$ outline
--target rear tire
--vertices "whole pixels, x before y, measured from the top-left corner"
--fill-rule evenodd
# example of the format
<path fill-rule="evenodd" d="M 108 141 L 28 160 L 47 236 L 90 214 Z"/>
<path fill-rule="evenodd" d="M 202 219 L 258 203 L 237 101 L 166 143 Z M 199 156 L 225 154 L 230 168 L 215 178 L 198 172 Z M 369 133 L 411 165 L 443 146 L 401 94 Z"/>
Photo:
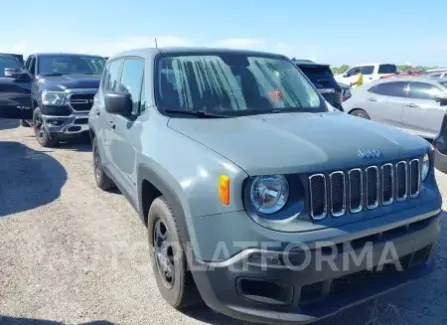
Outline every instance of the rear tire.
<path fill-rule="evenodd" d="M 22 120 L 24 119 L 20 120 L 20 126 L 25 127 L 31 127 L 30 123 L 26 120 Z"/>
<path fill-rule="evenodd" d="M 96 138 L 93 138 L 92 142 L 93 162 L 94 174 L 96 185 L 101 189 L 105 191 L 115 188 L 115 184 L 105 172 L 103 169 L 100 155 Z"/>
<path fill-rule="evenodd" d="M 44 122 L 39 108 L 34 109 L 33 118 L 33 127 L 34 133 L 39 144 L 43 147 L 50 148 L 54 147 L 58 144 L 58 140 L 48 131 Z"/>
<path fill-rule="evenodd" d="M 159 290 L 163 298 L 173 307 L 180 310 L 192 307 L 201 303 L 202 301 L 192 276 L 191 272 L 187 270 L 187 261 L 185 252 L 180 240 L 179 232 L 175 217 L 171 207 L 164 197 L 162 196 L 155 199 L 150 207 L 148 214 L 148 235 L 150 250 L 150 256 L 153 273 L 156 279 Z"/>
<path fill-rule="evenodd" d="M 351 114 L 351 115 L 366 119 L 370 120 L 370 117 L 367 112 L 362 109 L 356 109 L 349 113 Z"/>

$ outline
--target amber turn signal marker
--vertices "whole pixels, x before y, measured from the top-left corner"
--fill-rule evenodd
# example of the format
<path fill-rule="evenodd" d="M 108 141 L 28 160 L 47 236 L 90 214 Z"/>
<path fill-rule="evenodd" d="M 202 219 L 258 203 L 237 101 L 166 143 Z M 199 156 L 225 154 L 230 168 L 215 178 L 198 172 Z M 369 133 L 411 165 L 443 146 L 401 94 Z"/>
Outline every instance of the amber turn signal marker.
<path fill-rule="evenodd" d="M 230 181 L 229 177 L 225 175 L 221 175 L 219 179 L 219 196 L 222 204 L 225 205 L 229 205 L 230 201 Z"/>

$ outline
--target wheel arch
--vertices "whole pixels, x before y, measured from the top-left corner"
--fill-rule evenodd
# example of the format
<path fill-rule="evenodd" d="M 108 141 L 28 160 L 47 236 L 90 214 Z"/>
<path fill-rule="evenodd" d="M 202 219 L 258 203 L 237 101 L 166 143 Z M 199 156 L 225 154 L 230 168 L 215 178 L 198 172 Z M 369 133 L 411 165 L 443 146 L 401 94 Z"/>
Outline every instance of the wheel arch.
<path fill-rule="evenodd" d="M 174 178 L 167 176 L 163 177 L 152 168 L 146 165 L 140 165 L 138 169 L 138 207 L 140 218 L 147 227 L 147 215 L 151 204 L 157 197 L 162 196 L 167 200 L 173 210 L 179 229 L 181 241 L 185 248 L 189 241 L 190 243 L 190 237 L 187 226 L 186 217 L 186 212 L 181 198 L 175 188 L 171 184 Z"/>

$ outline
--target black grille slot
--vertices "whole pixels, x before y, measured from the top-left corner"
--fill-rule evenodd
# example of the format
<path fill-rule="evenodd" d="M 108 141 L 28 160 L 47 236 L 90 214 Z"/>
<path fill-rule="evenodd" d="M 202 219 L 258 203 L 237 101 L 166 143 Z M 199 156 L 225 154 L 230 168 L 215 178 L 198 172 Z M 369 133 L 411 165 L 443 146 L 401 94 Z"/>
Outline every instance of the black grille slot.
<path fill-rule="evenodd" d="M 366 169 L 366 192 L 367 208 L 372 209 L 377 207 L 379 203 L 379 177 L 378 168 L 375 166 L 371 166 Z"/>
<path fill-rule="evenodd" d="M 346 199 L 345 178 L 345 174 L 341 171 L 337 171 L 330 174 L 330 187 L 331 209 L 331 214 L 334 216 L 339 216 L 343 215 L 346 211 Z"/>
<path fill-rule="evenodd" d="M 326 216 L 327 212 L 327 198 L 326 179 L 324 174 L 316 174 L 309 177 L 310 200 L 310 205 L 311 215 L 313 219 L 317 220 L 322 219 Z"/>
<path fill-rule="evenodd" d="M 392 203 L 393 202 L 394 172 L 393 165 L 389 163 L 382 166 L 382 204 L 384 205 L 388 205 Z"/>
<path fill-rule="evenodd" d="M 363 182 L 362 173 L 361 169 L 351 169 L 348 174 L 348 192 L 349 208 L 351 213 L 356 213 L 362 210 L 363 206 L 362 200 L 363 188 Z"/>
<path fill-rule="evenodd" d="M 405 200 L 407 197 L 407 178 L 408 180 L 407 171 L 407 162 L 405 161 L 401 161 L 396 164 L 396 200 L 400 202 Z"/>
<path fill-rule="evenodd" d="M 421 180 L 420 177 L 421 173 L 420 172 L 420 163 L 419 159 L 413 159 L 410 163 L 410 196 L 413 198 L 417 197 L 419 194 Z"/>
<path fill-rule="evenodd" d="M 76 111 L 89 111 L 91 108 L 93 104 L 93 99 L 95 95 L 96 94 L 71 94 L 69 100 L 70 106 Z"/>

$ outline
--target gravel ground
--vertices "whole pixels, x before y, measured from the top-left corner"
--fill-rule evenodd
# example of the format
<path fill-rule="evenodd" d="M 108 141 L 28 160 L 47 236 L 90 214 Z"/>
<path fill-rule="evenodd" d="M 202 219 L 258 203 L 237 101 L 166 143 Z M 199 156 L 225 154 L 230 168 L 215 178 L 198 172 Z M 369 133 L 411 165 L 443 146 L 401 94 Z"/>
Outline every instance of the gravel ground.
<path fill-rule="evenodd" d="M 90 145 L 80 143 L 66 144 L 54 149 L 45 149 L 38 146 L 30 129 L 17 126 L 19 122 L 0 120 L 0 324 L 23 324 L 27 325 L 56 324 L 220 324 L 241 325 L 246 324 L 215 313 L 204 307 L 182 314 L 169 307 L 160 297 L 147 260 L 148 248 L 145 229 L 129 203 L 118 193 L 104 193 L 95 187 L 92 171 Z M 346 325 L 413 324 L 436 325 L 447 323 L 447 307 L 444 303 L 447 295 L 447 240 L 442 238 L 437 258 L 438 262 L 436 273 L 423 281 L 385 296 L 377 300 L 346 311 L 335 317 L 318 323 L 317 325 Z M 443 192 L 447 197 L 447 176 L 439 174 L 437 178 Z"/>

